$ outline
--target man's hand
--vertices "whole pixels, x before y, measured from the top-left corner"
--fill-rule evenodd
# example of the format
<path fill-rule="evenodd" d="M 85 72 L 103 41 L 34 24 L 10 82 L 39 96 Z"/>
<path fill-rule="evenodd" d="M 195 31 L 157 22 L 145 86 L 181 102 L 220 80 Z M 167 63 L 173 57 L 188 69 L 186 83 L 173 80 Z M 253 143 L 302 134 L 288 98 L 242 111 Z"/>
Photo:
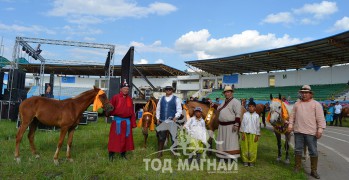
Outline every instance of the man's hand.
<path fill-rule="evenodd" d="M 321 138 L 322 134 L 323 133 L 318 131 L 316 134 L 316 138 L 319 139 Z"/>
<path fill-rule="evenodd" d="M 233 125 L 232 130 L 232 132 L 234 132 L 238 131 L 239 127 L 235 125 Z"/>
<path fill-rule="evenodd" d="M 293 133 L 293 125 L 289 124 L 288 127 L 287 131 L 291 133 L 292 131 Z"/>
<path fill-rule="evenodd" d="M 257 134 L 254 139 L 254 142 L 258 142 L 259 138 L 259 136 Z"/>
<path fill-rule="evenodd" d="M 243 132 L 241 137 L 243 142 L 245 139 L 245 133 L 244 134 Z"/>
<path fill-rule="evenodd" d="M 177 118 L 175 117 L 174 116 L 173 121 L 176 122 Z"/>

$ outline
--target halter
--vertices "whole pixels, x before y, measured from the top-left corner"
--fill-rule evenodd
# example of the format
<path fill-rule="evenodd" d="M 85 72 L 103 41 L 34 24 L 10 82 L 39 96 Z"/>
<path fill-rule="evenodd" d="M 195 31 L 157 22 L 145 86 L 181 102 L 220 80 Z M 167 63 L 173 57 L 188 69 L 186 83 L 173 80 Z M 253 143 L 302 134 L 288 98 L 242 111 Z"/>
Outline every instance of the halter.
<path fill-rule="evenodd" d="M 286 133 L 288 125 L 287 121 L 289 117 L 289 115 L 285 105 L 281 100 L 273 98 L 272 102 L 279 102 L 281 106 L 281 112 L 276 111 L 274 110 L 270 110 L 270 113 L 268 114 L 267 121 L 270 123 L 271 114 L 274 113 L 280 114 L 275 124 L 272 124 L 273 127 L 276 132 L 282 134 Z"/>
<path fill-rule="evenodd" d="M 145 115 L 150 115 L 151 117 L 151 123 L 149 129 L 152 131 L 156 130 L 155 129 L 155 122 L 154 124 L 155 119 L 156 115 L 155 117 L 156 111 L 156 103 L 151 99 L 145 106 L 143 109 L 144 111 L 144 109 L 148 109 L 150 104 L 151 104 L 153 108 L 153 112 L 143 112 L 143 114 L 139 121 L 137 126 L 142 128 L 143 118 Z M 146 122 L 145 127 L 146 128 L 148 128 L 148 124 Z"/>

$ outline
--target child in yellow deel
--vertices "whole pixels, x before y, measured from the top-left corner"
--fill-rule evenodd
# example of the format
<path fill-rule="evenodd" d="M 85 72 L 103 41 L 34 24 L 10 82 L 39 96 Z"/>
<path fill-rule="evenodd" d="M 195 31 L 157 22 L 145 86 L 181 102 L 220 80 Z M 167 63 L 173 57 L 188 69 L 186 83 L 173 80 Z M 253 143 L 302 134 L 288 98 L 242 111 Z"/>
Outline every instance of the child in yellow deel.
<path fill-rule="evenodd" d="M 242 139 L 241 138 L 241 143 L 242 159 L 244 166 L 248 166 L 253 167 L 255 163 L 257 158 L 257 154 L 258 142 L 260 134 L 260 128 L 259 115 L 255 112 L 256 110 L 256 103 L 252 101 L 250 101 L 248 105 L 248 112 L 245 112 L 243 116 L 243 120 L 242 121 L 240 130 Z"/>

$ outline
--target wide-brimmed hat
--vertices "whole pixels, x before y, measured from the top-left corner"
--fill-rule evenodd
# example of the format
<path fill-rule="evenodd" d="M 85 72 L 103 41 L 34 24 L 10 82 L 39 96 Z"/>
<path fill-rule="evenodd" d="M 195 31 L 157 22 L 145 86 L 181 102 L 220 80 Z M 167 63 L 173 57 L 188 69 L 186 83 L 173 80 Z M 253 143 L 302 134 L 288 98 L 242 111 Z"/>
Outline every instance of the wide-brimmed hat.
<path fill-rule="evenodd" d="M 163 89 L 166 90 L 173 90 L 175 89 L 171 86 L 167 86 Z"/>
<path fill-rule="evenodd" d="M 195 107 L 194 112 L 197 111 L 198 111 L 202 112 L 202 108 L 200 107 Z"/>
<path fill-rule="evenodd" d="M 300 88 L 299 92 L 308 92 L 313 93 L 313 91 L 312 91 L 310 86 L 308 85 L 303 85 L 301 89 Z"/>
<path fill-rule="evenodd" d="M 225 93 L 227 91 L 232 91 L 233 92 L 234 91 L 232 87 L 230 86 L 225 86 L 223 93 Z"/>

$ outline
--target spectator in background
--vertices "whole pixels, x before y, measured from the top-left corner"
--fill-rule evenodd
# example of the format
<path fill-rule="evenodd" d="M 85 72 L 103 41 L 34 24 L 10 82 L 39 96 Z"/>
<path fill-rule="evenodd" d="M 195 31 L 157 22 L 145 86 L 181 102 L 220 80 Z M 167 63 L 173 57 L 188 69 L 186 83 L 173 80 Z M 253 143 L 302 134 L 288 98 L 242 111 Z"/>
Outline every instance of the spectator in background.
<path fill-rule="evenodd" d="M 343 101 L 346 101 L 346 97 L 345 95 Z"/>
<path fill-rule="evenodd" d="M 47 98 L 51 98 L 52 96 L 51 95 L 51 91 L 52 89 L 50 83 L 48 83 L 47 86 L 45 93 L 45 94 Z"/>
<path fill-rule="evenodd" d="M 216 99 L 216 104 L 220 104 L 220 98 L 218 96 Z"/>
<path fill-rule="evenodd" d="M 333 124 L 334 109 L 334 103 L 330 103 L 330 105 L 327 109 L 326 114 L 325 118 L 326 116 L 326 122 L 329 122 L 329 125 L 332 126 Z"/>
<path fill-rule="evenodd" d="M 342 107 L 337 100 L 335 107 L 334 108 L 334 118 L 333 118 L 335 122 L 335 126 L 338 126 L 338 118 L 340 122 L 340 126 L 342 126 L 342 120 L 340 116 L 341 116 L 341 113 Z"/>

